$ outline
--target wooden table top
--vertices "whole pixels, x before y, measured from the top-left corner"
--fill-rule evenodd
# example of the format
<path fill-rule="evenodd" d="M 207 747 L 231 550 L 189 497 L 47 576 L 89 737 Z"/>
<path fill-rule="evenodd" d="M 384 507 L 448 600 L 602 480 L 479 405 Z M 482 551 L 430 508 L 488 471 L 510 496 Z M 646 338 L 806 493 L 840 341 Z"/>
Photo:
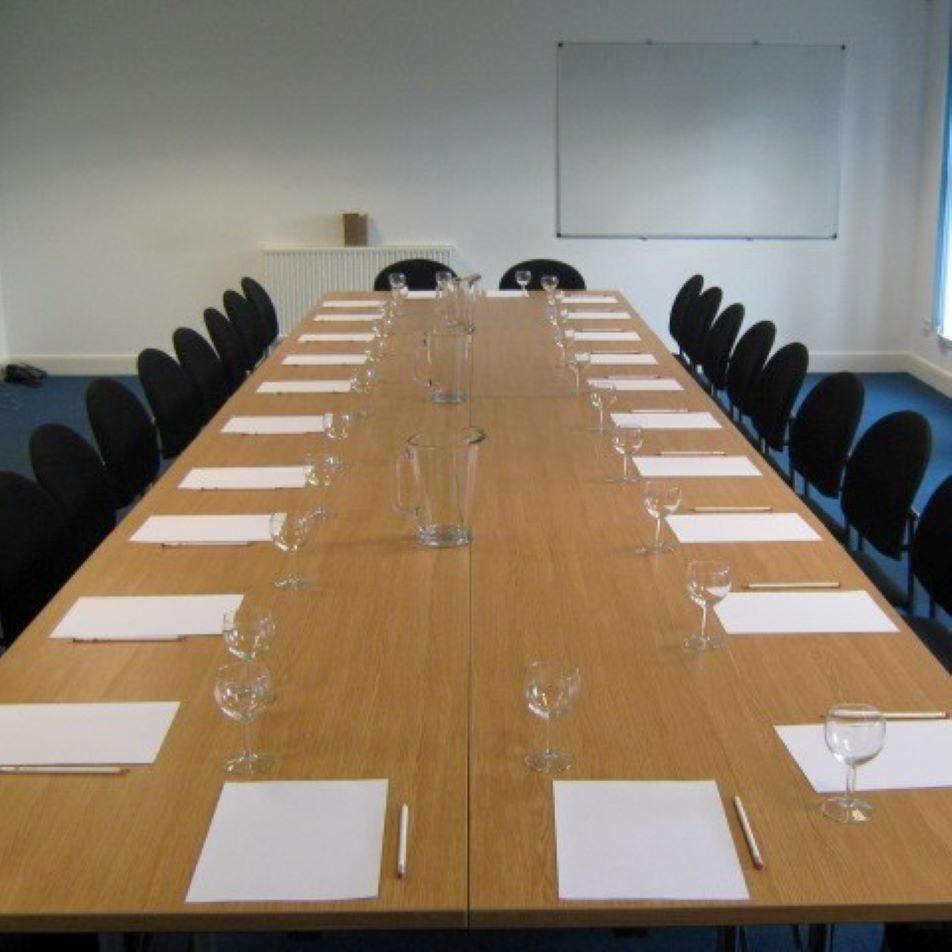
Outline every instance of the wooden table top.
<path fill-rule="evenodd" d="M 261 380 L 349 377 L 345 368 L 284 366 L 287 352 L 349 352 L 363 345 L 295 343 L 301 328 L 278 348 L 0 661 L 0 701 L 180 700 L 182 706 L 156 763 L 120 777 L 4 777 L 0 832 L 0 928 L 186 929 L 670 924 L 952 917 L 952 790 L 873 793 L 874 822 L 842 828 L 819 815 L 819 800 L 775 736 L 773 724 L 815 721 L 834 701 L 861 700 L 889 709 L 948 708 L 949 677 L 900 621 L 901 635 L 740 637 L 705 658 L 686 655 L 679 641 L 698 621 L 682 585 L 688 558 L 723 556 L 731 563 L 735 581 L 835 577 L 846 587 L 870 587 L 856 567 L 773 473 L 756 480 L 684 480 L 684 505 L 757 502 L 800 513 L 824 535 L 820 544 L 691 546 L 650 558 L 634 551 L 651 531 L 637 487 L 608 481 L 620 461 L 591 428 L 594 411 L 572 392 L 570 372 L 557 369 L 541 297 L 481 300 L 477 306 L 472 400 L 458 407 L 427 404 L 410 371 L 420 332 L 432 318 L 432 301 L 411 301 L 374 395 L 259 395 Z M 183 900 L 225 777 L 220 760 L 237 747 L 238 728 L 218 713 L 210 688 L 225 651 L 216 637 L 150 645 L 76 644 L 48 639 L 52 627 L 80 594 L 240 593 L 275 607 L 279 636 L 271 657 L 279 699 L 259 723 L 261 746 L 278 757 L 271 779 L 390 778 L 380 898 L 353 902 L 186 905 Z M 768 865 L 755 872 L 731 810 L 725 809 L 752 899 L 745 903 L 560 902 L 557 897 L 551 779 L 529 773 L 521 759 L 541 735 L 520 701 L 523 667 L 536 657 L 572 660 L 582 670 L 582 698 L 559 729 L 579 760 L 573 776 L 584 779 L 715 779 L 727 807 L 732 793 L 742 793 Z M 267 513 L 294 505 L 307 490 L 196 492 L 176 488 L 192 466 L 294 464 L 327 441 L 321 436 L 235 436 L 219 432 L 233 414 L 314 413 L 370 405 L 374 412 L 343 445 L 350 468 L 330 497 L 336 516 L 317 525 L 301 559 L 312 589 L 291 593 L 273 589 L 284 558 L 274 547 L 166 549 L 126 541 L 150 513 Z M 409 525 L 392 510 L 392 462 L 407 436 L 423 428 L 484 426 L 473 516 L 475 543 L 466 550 L 426 550 L 413 543 Z M 633 323 L 664 373 L 682 380 L 684 392 L 622 394 L 617 406 L 710 408 L 723 429 L 649 435 L 645 450 L 723 448 L 758 458 L 638 318 Z M 409 877 L 395 877 L 397 810 L 403 801 L 412 807 Z"/>

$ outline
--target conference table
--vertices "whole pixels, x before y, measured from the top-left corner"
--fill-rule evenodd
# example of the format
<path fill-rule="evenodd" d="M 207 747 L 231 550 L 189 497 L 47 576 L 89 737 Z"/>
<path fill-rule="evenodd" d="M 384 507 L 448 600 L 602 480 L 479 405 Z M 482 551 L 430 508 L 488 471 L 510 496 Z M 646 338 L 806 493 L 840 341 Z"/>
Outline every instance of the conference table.
<path fill-rule="evenodd" d="M 748 456 L 763 473 L 758 479 L 682 479 L 683 506 L 761 504 L 800 515 L 822 537 L 815 543 L 693 544 L 652 556 L 637 551 L 653 532 L 638 484 L 615 481 L 621 463 L 567 370 L 558 368 L 543 296 L 480 298 L 476 306 L 470 399 L 452 406 L 430 403 L 412 373 L 422 333 L 434 320 L 433 300 L 407 300 L 372 394 L 261 394 L 264 380 L 350 377 L 348 368 L 286 366 L 287 354 L 349 352 L 353 342 L 299 343 L 310 316 L 276 348 L 0 660 L 2 703 L 176 700 L 181 706 L 156 761 L 119 776 L 0 776 L 0 927 L 7 930 L 173 930 L 627 926 L 952 919 L 952 788 L 872 792 L 873 822 L 840 826 L 821 815 L 817 795 L 777 738 L 774 725 L 818 723 L 836 701 L 862 701 L 887 710 L 944 710 L 950 706 L 949 677 L 876 591 L 872 596 L 899 628 L 899 634 L 730 636 L 721 650 L 687 653 L 680 643 L 698 624 L 699 610 L 685 595 L 685 570 L 691 558 L 728 560 L 736 589 L 753 580 L 834 579 L 844 588 L 873 590 L 854 563 L 690 377 L 620 294 L 617 298 L 660 373 L 681 383 L 680 392 L 621 393 L 616 407 L 709 410 L 719 429 L 647 431 L 644 451 L 721 450 Z M 278 635 L 268 661 L 277 681 L 277 700 L 257 724 L 259 745 L 277 758 L 268 780 L 389 779 L 379 897 L 354 901 L 186 903 L 186 893 L 225 779 L 222 758 L 237 747 L 238 728 L 216 709 L 212 689 L 216 669 L 227 659 L 220 637 L 197 637 L 159 644 L 75 643 L 48 636 L 78 596 L 239 593 L 276 613 Z M 552 778 L 526 769 L 523 756 L 541 742 L 541 723 L 524 708 L 522 673 L 535 658 L 572 661 L 582 672 L 579 702 L 559 726 L 561 742 L 577 756 L 570 780 L 715 780 L 750 897 L 744 901 L 568 901 L 558 899 Z M 347 468 L 329 496 L 333 515 L 314 524 L 300 562 L 312 586 L 301 592 L 274 588 L 284 556 L 270 544 L 215 548 L 135 545 L 128 538 L 153 514 L 269 513 L 299 506 L 309 489 L 195 492 L 178 486 L 193 467 L 293 465 L 328 439 L 321 435 L 235 435 L 221 430 L 236 415 L 303 414 L 358 408 L 369 412 L 341 447 Z M 473 544 L 459 549 L 424 549 L 392 503 L 394 459 L 414 432 L 483 427 L 472 515 Z M 755 869 L 730 802 L 741 793 L 765 859 L 764 869 Z M 404 802 L 411 810 L 407 876 L 396 876 L 398 812 Z M 605 343 L 599 350 L 631 350 L 631 343 Z"/>

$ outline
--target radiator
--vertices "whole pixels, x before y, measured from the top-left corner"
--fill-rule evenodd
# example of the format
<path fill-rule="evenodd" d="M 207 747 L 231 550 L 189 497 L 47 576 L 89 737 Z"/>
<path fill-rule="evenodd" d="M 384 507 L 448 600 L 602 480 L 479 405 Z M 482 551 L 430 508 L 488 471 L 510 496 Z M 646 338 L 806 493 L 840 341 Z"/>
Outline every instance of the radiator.
<path fill-rule="evenodd" d="M 375 276 L 387 265 L 406 258 L 428 258 L 450 266 L 454 248 L 447 246 L 388 246 L 380 247 L 319 248 L 313 249 L 265 249 L 264 254 L 264 284 L 276 307 L 282 335 L 294 327 L 325 293 L 336 291 L 368 291 L 372 289 Z"/>

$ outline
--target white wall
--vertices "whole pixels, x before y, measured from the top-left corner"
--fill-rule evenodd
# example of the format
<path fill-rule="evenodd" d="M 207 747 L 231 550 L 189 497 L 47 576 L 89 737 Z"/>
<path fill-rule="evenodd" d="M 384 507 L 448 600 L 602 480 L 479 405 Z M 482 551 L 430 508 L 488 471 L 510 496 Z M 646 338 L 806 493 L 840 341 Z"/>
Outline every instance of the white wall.
<path fill-rule="evenodd" d="M 2 275 L 0 275 L 0 365 L 6 361 L 8 354 L 8 348 L 6 332 L 6 325 L 3 302 L 3 296 Z"/>
<path fill-rule="evenodd" d="M 0 43 L 0 254 L 10 353 L 58 367 L 57 355 L 128 355 L 149 344 L 167 347 L 176 324 L 199 324 L 201 311 L 246 272 L 259 272 L 262 244 L 337 244 L 341 210 L 368 210 L 380 243 L 416 241 L 455 244 L 463 267 L 479 269 L 491 281 L 520 257 L 556 256 L 578 265 L 592 286 L 619 286 L 658 329 L 665 326 L 670 299 L 687 274 L 699 269 L 747 307 L 751 319 L 770 317 L 779 324 L 779 340 L 802 338 L 820 363 L 890 366 L 910 347 L 909 314 L 921 276 L 915 268 L 923 170 L 925 58 L 936 5 L 920 0 L 530 0 L 392 0 L 376 3 L 353 0 L 184 0 L 180 3 L 121 0 L 65 4 L 57 0 L 5 0 Z M 555 44 L 559 40 L 647 40 L 668 41 L 844 42 L 848 44 L 840 237 L 832 241 L 555 240 L 554 123 Z"/>

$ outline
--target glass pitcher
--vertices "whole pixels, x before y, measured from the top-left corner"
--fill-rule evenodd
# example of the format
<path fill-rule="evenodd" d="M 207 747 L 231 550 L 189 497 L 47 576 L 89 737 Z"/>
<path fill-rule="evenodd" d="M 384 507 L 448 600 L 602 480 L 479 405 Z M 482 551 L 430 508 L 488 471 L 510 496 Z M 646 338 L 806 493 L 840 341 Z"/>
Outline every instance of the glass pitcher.
<path fill-rule="evenodd" d="M 468 396 L 471 373 L 471 358 L 473 325 L 448 325 L 428 330 L 424 335 L 415 370 L 416 379 L 427 388 L 430 400 L 442 404 L 457 404 L 465 402 Z"/>
<path fill-rule="evenodd" d="M 479 444 L 486 438 L 486 432 L 476 426 L 445 434 L 421 433 L 411 436 L 396 459 L 394 473 L 395 507 L 416 520 L 418 540 L 421 545 L 429 547 L 458 547 L 468 545 L 472 539 L 469 514 L 474 485 Z"/>

